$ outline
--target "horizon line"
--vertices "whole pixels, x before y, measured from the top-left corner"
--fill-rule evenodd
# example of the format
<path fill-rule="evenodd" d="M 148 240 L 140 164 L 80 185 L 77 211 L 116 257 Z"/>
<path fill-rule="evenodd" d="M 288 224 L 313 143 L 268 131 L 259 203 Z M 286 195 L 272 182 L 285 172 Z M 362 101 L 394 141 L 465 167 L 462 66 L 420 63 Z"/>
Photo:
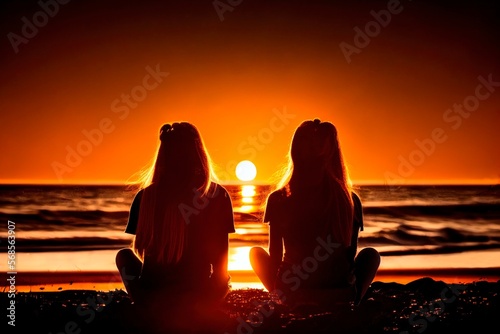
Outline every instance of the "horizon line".
<path fill-rule="evenodd" d="M 395 183 L 391 184 L 383 180 L 378 181 L 374 180 L 364 180 L 352 181 L 352 186 L 385 186 L 389 187 L 410 186 L 439 186 L 451 185 L 462 186 L 466 185 L 477 186 L 481 185 L 490 186 L 498 186 L 500 183 L 498 179 L 484 179 L 480 180 L 415 180 L 405 183 Z M 13 180 L 0 180 L 0 185 L 23 185 L 58 186 L 133 186 L 137 185 L 133 182 L 121 181 L 99 181 L 93 180 L 85 181 L 59 182 L 52 180 L 22 180 L 17 179 Z M 231 181 L 218 182 L 222 185 L 252 185 L 271 186 L 275 184 L 273 182 L 255 181 L 245 181 L 231 180 Z"/>

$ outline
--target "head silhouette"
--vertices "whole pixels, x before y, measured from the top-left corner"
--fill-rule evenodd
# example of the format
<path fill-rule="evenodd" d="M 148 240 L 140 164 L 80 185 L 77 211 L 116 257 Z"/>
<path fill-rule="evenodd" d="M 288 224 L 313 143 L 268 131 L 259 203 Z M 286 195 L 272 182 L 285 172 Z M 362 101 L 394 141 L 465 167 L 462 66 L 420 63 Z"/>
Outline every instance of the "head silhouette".
<path fill-rule="evenodd" d="M 192 124 L 185 122 L 178 122 L 171 124 L 164 124 L 160 130 L 160 144 L 155 163 L 151 183 L 170 187 L 177 192 L 184 190 L 190 191 L 193 186 L 202 192 L 206 192 L 212 176 L 208 154 L 198 129 Z"/>
<path fill-rule="evenodd" d="M 288 195 L 300 197 L 306 187 L 310 192 L 311 188 L 323 194 L 321 206 L 325 216 L 333 230 L 334 239 L 345 245 L 350 245 L 352 233 L 353 205 L 351 194 L 352 190 L 351 184 L 342 153 L 337 131 L 334 125 L 329 122 L 322 122 L 318 119 L 303 121 L 294 133 L 290 147 L 289 156 L 289 163 L 286 173 L 279 186 L 287 191 Z"/>
<path fill-rule="evenodd" d="M 296 181 L 298 186 L 303 181 L 310 180 L 309 176 L 335 179 L 342 183 L 348 182 L 347 177 L 347 172 L 335 126 L 329 122 L 321 122 L 319 119 L 303 121 L 295 132 L 291 143 L 290 154 L 291 161 L 293 165 L 292 187 Z"/>
<path fill-rule="evenodd" d="M 186 231 L 188 222 L 182 208 L 183 203 L 192 203 L 193 198 L 206 195 L 211 187 L 214 178 L 208 153 L 198 130 L 194 125 L 186 122 L 177 122 L 172 124 L 164 124 L 160 129 L 159 137 L 160 143 L 154 163 L 150 169 L 145 173 L 142 184 L 143 192 L 139 213 L 138 224 L 134 244 L 135 251 L 142 258 L 149 257 L 160 263 L 176 263 L 181 259 L 186 239 Z"/>

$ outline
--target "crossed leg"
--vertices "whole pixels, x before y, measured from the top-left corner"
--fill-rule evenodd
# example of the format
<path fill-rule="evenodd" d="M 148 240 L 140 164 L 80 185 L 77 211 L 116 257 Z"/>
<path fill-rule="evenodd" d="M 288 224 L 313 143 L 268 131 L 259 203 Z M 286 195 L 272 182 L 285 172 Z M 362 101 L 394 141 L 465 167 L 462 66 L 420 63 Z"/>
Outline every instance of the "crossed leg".
<path fill-rule="evenodd" d="M 381 259 L 378 251 L 373 248 L 369 247 L 361 250 L 356 257 L 355 262 L 356 290 L 356 294 L 354 302 L 356 306 L 361 302 L 374 279 L 379 267 Z M 273 291 L 275 287 L 277 268 L 272 268 L 271 259 L 268 253 L 262 247 L 254 247 L 250 249 L 249 256 L 251 265 L 254 271 L 268 291 Z"/>
<path fill-rule="evenodd" d="M 261 247 L 252 247 L 249 253 L 249 257 L 251 265 L 254 271 L 261 281 L 266 289 L 270 292 L 274 291 L 277 272 L 277 269 L 272 267 L 270 255 Z"/>
<path fill-rule="evenodd" d="M 133 300 L 139 296 L 138 292 L 139 286 L 139 279 L 142 269 L 142 262 L 129 247 L 124 249 L 120 249 L 117 253 L 115 260 L 118 269 L 127 292 Z"/>
<path fill-rule="evenodd" d="M 355 265 L 356 289 L 357 293 L 354 301 L 355 305 L 358 305 L 364 297 L 376 274 L 378 270 L 381 261 L 379 252 L 373 248 L 369 247 L 361 250 L 358 254 L 355 259 Z"/>

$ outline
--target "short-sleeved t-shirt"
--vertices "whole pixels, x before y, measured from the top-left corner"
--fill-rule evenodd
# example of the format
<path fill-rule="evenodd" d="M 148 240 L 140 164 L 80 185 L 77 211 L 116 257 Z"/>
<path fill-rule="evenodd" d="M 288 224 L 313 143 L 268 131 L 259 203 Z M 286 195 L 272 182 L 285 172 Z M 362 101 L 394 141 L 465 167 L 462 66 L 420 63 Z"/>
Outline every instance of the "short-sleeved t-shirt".
<path fill-rule="evenodd" d="M 321 284 L 322 279 L 340 285 L 342 280 L 350 280 L 349 276 L 352 269 L 357 248 L 358 232 L 363 229 L 363 219 L 361 202 L 357 194 L 353 193 L 354 211 L 354 220 L 351 247 L 335 248 L 333 245 L 332 236 L 325 232 L 325 216 L 318 208 L 322 195 L 317 193 L 315 189 L 311 187 L 311 191 L 298 198 L 291 196 L 287 196 L 284 190 L 275 191 L 270 195 L 266 209 L 264 221 L 275 226 L 272 228 L 282 236 L 284 251 L 282 269 L 294 266 L 308 266 L 315 269 L 307 280 L 302 282 L 302 286 Z M 332 252 L 324 261 L 322 256 L 315 260 L 315 254 L 327 254 Z"/>
<path fill-rule="evenodd" d="M 170 283 L 181 283 L 191 279 L 201 281 L 211 276 L 212 265 L 227 245 L 228 234 L 235 232 L 232 205 L 230 197 L 226 189 L 219 184 L 213 183 L 206 198 L 200 199 L 194 191 L 192 196 L 188 196 L 183 204 L 184 216 L 188 218 L 187 231 L 187 243 L 180 262 L 174 265 L 167 265 L 159 266 L 146 257 L 143 268 L 143 278 L 151 281 L 151 285 Z M 140 205 L 144 190 L 143 188 L 135 196 L 130 208 L 129 219 L 124 232 L 135 235 L 138 222 Z"/>

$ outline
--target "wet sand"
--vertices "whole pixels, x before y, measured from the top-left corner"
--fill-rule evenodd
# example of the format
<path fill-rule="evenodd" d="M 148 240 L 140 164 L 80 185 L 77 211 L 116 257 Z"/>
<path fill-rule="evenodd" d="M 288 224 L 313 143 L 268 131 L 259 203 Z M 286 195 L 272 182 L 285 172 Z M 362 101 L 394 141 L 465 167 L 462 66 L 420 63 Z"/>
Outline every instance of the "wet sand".
<path fill-rule="evenodd" d="M 16 276 L 16 287 L 19 292 L 40 291 L 53 291 L 87 289 L 100 290 L 105 291 L 125 288 L 117 271 L 63 271 L 59 272 L 49 271 L 45 272 L 19 272 Z M 494 267 L 492 268 L 453 268 L 441 269 L 437 268 L 391 269 L 379 269 L 374 281 L 387 283 L 394 282 L 404 284 L 422 277 L 429 277 L 435 280 L 440 280 L 450 283 L 467 283 L 477 281 L 482 281 L 495 282 L 500 280 L 500 267 Z M 230 271 L 232 279 L 233 288 L 237 289 L 252 288 L 263 288 L 253 271 L 246 270 Z M 7 275 L 3 272 L 0 276 L 1 282 L 6 282 Z M 7 285 L 3 285 L 4 290 Z"/>

